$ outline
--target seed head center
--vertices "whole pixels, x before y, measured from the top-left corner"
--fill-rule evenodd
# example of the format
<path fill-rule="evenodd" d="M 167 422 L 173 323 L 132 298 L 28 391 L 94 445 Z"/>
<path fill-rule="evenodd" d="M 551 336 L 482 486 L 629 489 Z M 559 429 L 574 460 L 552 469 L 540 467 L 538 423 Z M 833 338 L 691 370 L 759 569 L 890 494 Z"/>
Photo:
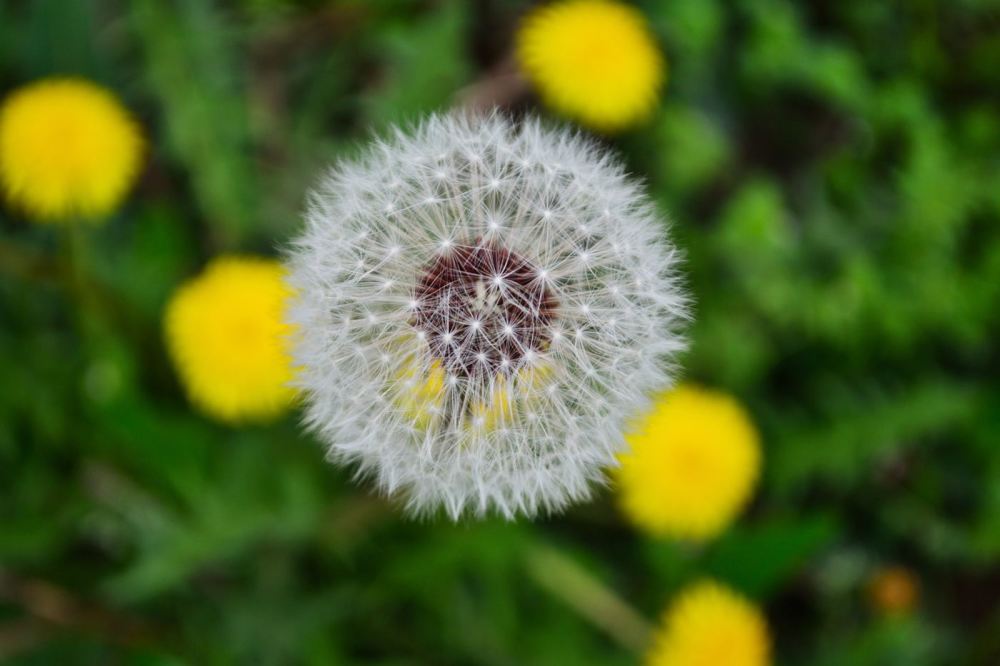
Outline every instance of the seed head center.
<path fill-rule="evenodd" d="M 550 326 L 555 316 L 557 302 L 540 271 L 529 261 L 511 250 L 495 242 L 479 241 L 470 245 L 457 244 L 443 249 L 427 266 L 420 278 L 414 295 L 416 304 L 412 321 L 413 326 L 424 333 L 432 354 L 438 358 L 448 372 L 461 376 L 511 374 L 543 350 L 551 338 Z"/>

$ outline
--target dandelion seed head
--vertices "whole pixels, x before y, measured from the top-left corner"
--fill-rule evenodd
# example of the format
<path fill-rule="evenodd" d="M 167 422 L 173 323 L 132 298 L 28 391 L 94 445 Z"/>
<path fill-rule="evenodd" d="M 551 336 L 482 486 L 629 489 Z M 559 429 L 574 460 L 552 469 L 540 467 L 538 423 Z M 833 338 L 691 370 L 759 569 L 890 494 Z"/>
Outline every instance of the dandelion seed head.
<path fill-rule="evenodd" d="M 416 514 L 442 508 L 453 518 L 496 512 L 506 517 L 558 510 L 585 497 L 625 445 L 623 430 L 630 416 L 671 383 L 672 357 L 685 346 L 678 329 L 685 316 L 685 297 L 675 275 L 677 255 L 665 237 L 666 224 L 639 189 L 608 154 L 573 133 L 545 128 L 534 119 L 515 125 L 502 117 L 470 118 L 454 115 L 430 118 L 410 133 L 399 131 L 375 145 L 358 160 L 338 164 L 313 192 L 305 231 L 290 250 L 291 280 L 297 291 L 290 317 L 295 329 L 293 352 L 305 398 L 307 423 L 329 447 L 331 459 L 352 464 L 389 494 L 399 494 Z M 450 165 L 447 179 L 436 178 L 428 158 Z M 399 214 L 387 217 L 383 209 L 391 198 Z M 633 250 L 612 252 L 628 238 Z M 614 327 L 602 325 L 601 318 L 614 318 Z M 621 285 L 617 295 L 607 287 L 610 282 Z"/>

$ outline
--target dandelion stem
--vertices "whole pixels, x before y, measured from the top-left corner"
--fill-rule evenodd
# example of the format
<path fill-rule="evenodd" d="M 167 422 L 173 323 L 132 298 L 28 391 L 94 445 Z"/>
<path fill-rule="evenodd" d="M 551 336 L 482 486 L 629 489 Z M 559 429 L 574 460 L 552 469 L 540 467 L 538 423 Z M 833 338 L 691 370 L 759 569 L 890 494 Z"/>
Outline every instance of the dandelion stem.
<path fill-rule="evenodd" d="M 96 327 L 105 319 L 104 305 L 98 288 L 89 271 L 89 239 L 83 220 L 71 220 L 65 227 L 64 233 L 65 249 L 65 277 L 68 294 L 74 299 L 76 315 L 81 335 L 91 341 L 97 337 L 98 331 Z"/>
<path fill-rule="evenodd" d="M 528 82 L 520 73 L 514 54 L 510 52 L 498 65 L 483 77 L 459 91 L 455 97 L 455 105 L 459 108 L 472 112 L 486 113 L 491 109 L 508 107 L 514 104 L 529 91 Z"/>
<path fill-rule="evenodd" d="M 567 604 L 595 626 L 601 629 L 623 646 L 636 653 L 644 653 L 647 647 L 652 628 L 648 620 L 599 580 L 570 557 L 554 548 L 543 546 L 534 546 L 525 553 L 527 573 L 538 585 Z"/>

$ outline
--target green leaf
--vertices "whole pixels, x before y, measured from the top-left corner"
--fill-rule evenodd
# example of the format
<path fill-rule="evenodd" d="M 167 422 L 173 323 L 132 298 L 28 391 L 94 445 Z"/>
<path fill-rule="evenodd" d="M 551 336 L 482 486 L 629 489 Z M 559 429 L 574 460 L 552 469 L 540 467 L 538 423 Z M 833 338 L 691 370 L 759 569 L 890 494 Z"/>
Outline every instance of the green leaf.
<path fill-rule="evenodd" d="M 166 145 L 190 175 L 192 188 L 202 212 L 226 245 L 235 245 L 253 229 L 259 198 L 255 172 L 248 151 L 251 146 L 246 97 L 238 74 L 238 54 L 233 27 L 226 24 L 221 12 L 212 2 L 141 0 L 130 5 L 131 25 L 141 39 L 145 60 L 144 73 L 149 89 L 165 112 Z"/>
<path fill-rule="evenodd" d="M 418 120 L 422 113 L 440 109 L 448 104 L 456 92 L 469 80 L 470 71 L 465 52 L 464 38 L 468 7 L 467 3 L 450 1 L 443 3 L 440 8 L 415 22 L 403 22 L 392 25 L 381 38 L 378 52 L 383 59 L 383 69 L 379 78 L 362 99 L 369 121 L 377 128 L 393 122 Z"/>
<path fill-rule="evenodd" d="M 711 548 L 706 557 L 705 568 L 707 572 L 757 599 L 767 599 L 797 574 L 808 563 L 809 559 L 831 544 L 838 536 L 840 529 L 834 516 L 821 515 L 803 518 L 781 518 L 759 524 L 736 527 Z"/>

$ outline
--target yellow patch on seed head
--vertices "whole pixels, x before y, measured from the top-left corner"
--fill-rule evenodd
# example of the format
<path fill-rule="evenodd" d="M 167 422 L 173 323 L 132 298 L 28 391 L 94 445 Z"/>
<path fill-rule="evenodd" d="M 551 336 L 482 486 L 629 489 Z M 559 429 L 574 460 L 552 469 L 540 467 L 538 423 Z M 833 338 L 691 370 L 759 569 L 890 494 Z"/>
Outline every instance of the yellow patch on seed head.
<path fill-rule="evenodd" d="M 494 382 L 487 400 L 473 405 L 471 411 L 473 425 L 478 429 L 489 431 L 495 430 L 503 424 L 511 421 L 514 415 L 517 401 L 514 384 L 501 374 Z"/>
<path fill-rule="evenodd" d="M 423 429 L 428 427 L 440 409 L 444 400 L 446 373 L 440 361 L 434 359 L 425 370 L 414 355 L 404 364 L 397 377 L 399 382 L 398 402 L 400 407 L 415 426 Z"/>

